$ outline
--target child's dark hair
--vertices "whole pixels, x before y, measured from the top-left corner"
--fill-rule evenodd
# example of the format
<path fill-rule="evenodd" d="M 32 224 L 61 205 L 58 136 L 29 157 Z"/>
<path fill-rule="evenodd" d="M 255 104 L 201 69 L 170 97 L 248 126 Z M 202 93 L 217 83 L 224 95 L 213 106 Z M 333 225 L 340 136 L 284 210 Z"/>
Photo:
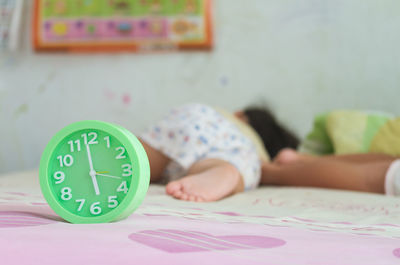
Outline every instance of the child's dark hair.
<path fill-rule="evenodd" d="M 250 125 L 254 128 L 261 138 L 263 142 L 265 147 L 271 158 L 273 158 L 277 155 L 280 150 L 286 147 L 296 149 L 299 144 L 299 140 L 295 134 L 286 128 L 277 121 L 269 109 L 265 107 L 252 106 L 245 109 L 244 113 L 248 119 Z"/>

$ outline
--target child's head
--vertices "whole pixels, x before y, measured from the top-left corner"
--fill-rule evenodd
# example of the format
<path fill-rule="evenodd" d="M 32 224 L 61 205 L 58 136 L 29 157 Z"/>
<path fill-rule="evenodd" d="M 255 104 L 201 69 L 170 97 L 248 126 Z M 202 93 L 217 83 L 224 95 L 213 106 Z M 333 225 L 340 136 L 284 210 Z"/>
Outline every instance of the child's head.
<path fill-rule="evenodd" d="M 257 132 L 263 141 L 265 147 L 271 157 L 274 158 L 280 150 L 287 147 L 291 148 L 296 149 L 299 144 L 299 140 L 296 135 L 279 123 L 275 118 L 271 112 L 266 107 L 253 106 L 246 108 L 242 114 L 243 115 L 242 119 L 245 119 L 249 125 L 253 127 Z"/>

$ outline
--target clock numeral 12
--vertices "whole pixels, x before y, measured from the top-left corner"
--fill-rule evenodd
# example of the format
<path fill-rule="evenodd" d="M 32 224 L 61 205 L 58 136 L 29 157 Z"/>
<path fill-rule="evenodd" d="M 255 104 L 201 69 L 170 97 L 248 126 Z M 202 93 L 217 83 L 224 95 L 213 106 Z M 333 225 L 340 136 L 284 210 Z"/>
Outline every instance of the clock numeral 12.
<path fill-rule="evenodd" d="M 93 132 L 91 132 L 87 134 L 85 133 L 80 136 L 83 137 L 85 145 L 86 144 L 87 146 L 87 144 L 91 145 L 94 144 L 98 144 L 97 137 L 97 133 Z M 90 140 L 87 138 L 92 137 Z"/>

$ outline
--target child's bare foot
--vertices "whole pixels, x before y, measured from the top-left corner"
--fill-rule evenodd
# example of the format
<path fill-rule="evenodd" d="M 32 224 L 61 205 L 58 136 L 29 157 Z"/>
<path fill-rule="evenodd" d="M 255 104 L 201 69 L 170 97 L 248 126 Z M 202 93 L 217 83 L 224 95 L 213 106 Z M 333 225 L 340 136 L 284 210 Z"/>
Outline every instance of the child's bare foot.
<path fill-rule="evenodd" d="M 240 191 L 243 191 L 243 183 L 242 178 L 238 170 L 234 166 L 224 163 L 226 164 L 210 168 L 202 172 L 190 175 L 181 179 L 168 183 L 166 187 L 166 192 L 175 198 L 183 200 L 199 202 L 203 202 L 216 201 Z"/>

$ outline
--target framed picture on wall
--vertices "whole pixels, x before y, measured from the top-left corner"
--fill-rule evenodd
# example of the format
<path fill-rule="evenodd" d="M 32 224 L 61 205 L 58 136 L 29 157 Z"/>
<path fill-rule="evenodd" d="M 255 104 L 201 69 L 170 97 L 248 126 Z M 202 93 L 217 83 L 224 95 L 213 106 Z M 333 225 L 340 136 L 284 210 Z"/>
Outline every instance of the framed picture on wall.
<path fill-rule="evenodd" d="M 211 49 L 213 44 L 212 21 L 212 0 L 35 0 L 34 6 L 33 37 L 33 44 L 36 51 L 82 51 L 86 52 L 99 51 L 133 51 L 191 49 Z"/>

